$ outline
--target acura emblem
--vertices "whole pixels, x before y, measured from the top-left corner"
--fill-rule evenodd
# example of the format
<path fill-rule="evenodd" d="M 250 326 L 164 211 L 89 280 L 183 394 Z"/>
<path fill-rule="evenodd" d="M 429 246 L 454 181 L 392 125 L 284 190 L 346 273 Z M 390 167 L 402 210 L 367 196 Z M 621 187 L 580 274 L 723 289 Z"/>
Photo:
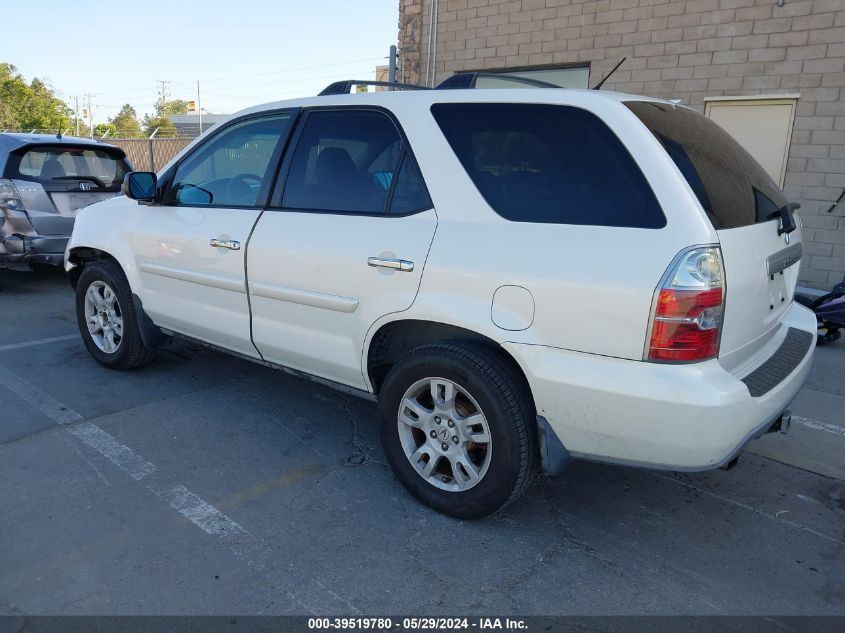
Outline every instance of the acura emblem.
<path fill-rule="evenodd" d="M 79 186 L 80 191 L 90 191 L 92 187 L 91 183 L 85 182 L 81 182 L 80 181 Z"/>

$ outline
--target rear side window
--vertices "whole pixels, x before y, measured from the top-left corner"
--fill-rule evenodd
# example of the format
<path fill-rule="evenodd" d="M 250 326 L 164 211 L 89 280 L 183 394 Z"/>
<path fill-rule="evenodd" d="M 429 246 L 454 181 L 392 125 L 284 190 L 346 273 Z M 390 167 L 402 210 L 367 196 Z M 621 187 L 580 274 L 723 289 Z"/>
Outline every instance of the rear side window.
<path fill-rule="evenodd" d="M 652 102 L 629 102 L 625 105 L 645 124 L 663 146 L 688 183 L 717 230 L 735 228 L 768 221 L 772 213 L 787 203 L 784 195 L 762 166 L 721 127 L 706 117 L 691 109 Z"/>
<path fill-rule="evenodd" d="M 594 115 L 580 108 L 535 104 L 512 104 L 464 103 L 433 105 L 432 112 L 445 137 L 475 185 L 490 206 L 500 215 L 508 220 L 524 222 L 645 228 L 660 228 L 666 225 L 665 217 L 647 181 L 626 149 L 609 128 Z"/>
<path fill-rule="evenodd" d="M 430 207 L 424 185 L 396 127 L 388 116 L 380 112 L 369 110 L 338 110 L 334 111 L 313 111 L 308 115 L 291 161 L 283 196 L 282 206 L 286 208 L 344 213 L 407 213 Z M 392 192 L 393 196 L 389 207 L 387 202 Z"/>
<path fill-rule="evenodd" d="M 124 176 L 129 170 L 128 164 L 120 153 L 103 149 L 92 149 L 68 147 L 69 146 L 47 147 L 42 146 L 26 150 L 23 154 L 19 154 L 19 160 L 16 171 L 11 177 L 44 182 L 55 180 L 87 180 L 101 187 L 113 187 L 121 184 Z"/>
<path fill-rule="evenodd" d="M 417 166 L 407 153 L 403 157 L 396 179 L 396 183 L 390 203 L 389 212 L 393 214 L 399 214 L 408 213 L 431 207 L 431 204 L 425 186 Z"/>

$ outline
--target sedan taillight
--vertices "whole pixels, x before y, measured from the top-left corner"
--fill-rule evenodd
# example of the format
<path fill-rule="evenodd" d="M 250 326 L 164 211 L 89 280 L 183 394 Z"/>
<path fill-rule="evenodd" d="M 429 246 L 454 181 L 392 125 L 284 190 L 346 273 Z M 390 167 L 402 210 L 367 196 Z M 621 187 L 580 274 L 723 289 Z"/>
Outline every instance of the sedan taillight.
<path fill-rule="evenodd" d="M 661 362 L 695 362 L 715 358 L 718 354 L 724 305 L 724 271 L 720 249 L 717 245 L 693 248 L 682 253 L 665 276 L 661 286 L 655 294 L 649 344 L 645 360 Z"/>

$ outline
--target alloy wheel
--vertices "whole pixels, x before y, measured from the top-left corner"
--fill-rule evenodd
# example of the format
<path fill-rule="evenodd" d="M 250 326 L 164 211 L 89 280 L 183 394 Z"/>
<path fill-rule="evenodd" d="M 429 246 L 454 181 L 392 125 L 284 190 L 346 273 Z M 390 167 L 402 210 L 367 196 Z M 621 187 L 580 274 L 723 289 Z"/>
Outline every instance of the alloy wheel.
<path fill-rule="evenodd" d="M 120 346 L 123 336 L 123 320 L 122 311 L 116 295 L 112 288 L 102 280 L 92 281 L 85 294 L 84 303 L 85 321 L 92 340 L 99 349 L 108 354 L 115 353 Z"/>
<path fill-rule="evenodd" d="M 403 395 L 398 412 L 398 428 L 400 440 L 405 454 L 418 475 L 437 488 L 452 492 L 461 492 L 472 488 L 482 481 L 489 468 L 492 452 L 492 440 L 488 421 L 477 402 L 467 390 L 453 381 L 442 378 L 425 378 L 414 383 Z"/>

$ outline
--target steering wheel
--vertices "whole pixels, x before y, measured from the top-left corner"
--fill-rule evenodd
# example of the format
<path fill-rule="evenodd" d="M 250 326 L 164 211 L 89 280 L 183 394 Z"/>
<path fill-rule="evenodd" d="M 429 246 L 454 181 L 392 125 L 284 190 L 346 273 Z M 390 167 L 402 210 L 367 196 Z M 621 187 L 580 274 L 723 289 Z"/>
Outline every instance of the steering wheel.
<path fill-rule="evenodd" d="M 261 186 L 263 179 L 258 175 L 247 173 L 241 173 L 231 178 L 226 186 L 226 199 L 229 203 L 238 204 L 254 204 L 257 196 L 257 189 Z M 249 183 L 257 184 L 256 189 Z"/>

